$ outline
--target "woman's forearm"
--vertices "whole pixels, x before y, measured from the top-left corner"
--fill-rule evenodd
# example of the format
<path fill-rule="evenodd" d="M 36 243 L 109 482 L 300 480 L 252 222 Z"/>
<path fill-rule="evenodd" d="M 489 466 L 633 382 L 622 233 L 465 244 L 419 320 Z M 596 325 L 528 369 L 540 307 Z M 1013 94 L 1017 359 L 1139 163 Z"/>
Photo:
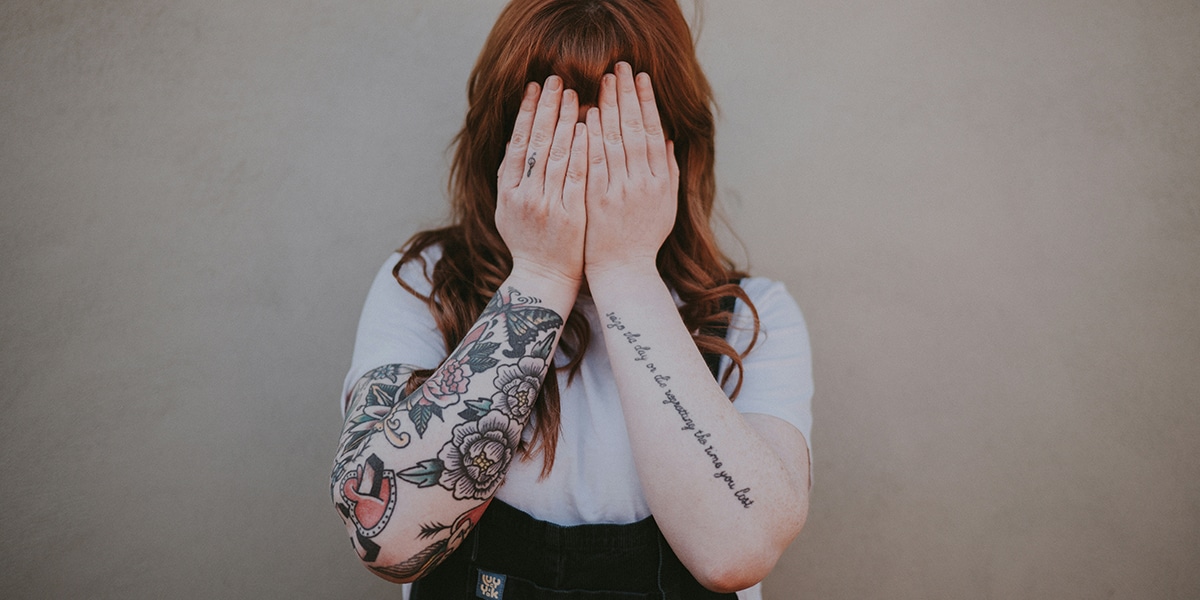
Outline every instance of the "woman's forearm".
<path fill-rule="evenodd" d="M 551 361 L 576 293 L 572 284 L 522 273 L 513 273 L 458 346 L 423 385 L 410 394 L 403 393 L 412 366 L 384 365 L 361 377 L 352 390 L 331 482 L 332 497 L 362 561 L 378 575 L 394 581 L 411 581 L 428 571 L 456 548 L 478 519 L 502 482 Z"/>
<path fill-rule="evenodd" d="M 527 86 L 498 175 L 495 223 L 512 257 L 512 273 L 455 350 L 417 391 L 402 398 L 403 384 L 396 365 L 381 369 L 356 384 L 332 479 L 333 498 L 364 562 L 379 575 L 394 581 L 410 581 L 423 575 L 455 549 L 476 523 L 503 480 L 516 451 L 578 291 L 582 275 L 585 217 L 583 184 L 587 169 L 586 135 L 577 135 L 578 97 L 557 76 L 549 76 L 544 89 L 533 82 Z"/>
<path fill-rule="evenodd" d="M 643 267 L 588 274 L 589 285 L 604 328 L 604 337 L 620 396 L 637 468 L 652 513 L 678 555 L 700 581 L 711 588 L 740 589 L 764 577 L 802 525 L 807 503 L 806 482 L 798 481 L 776 452 L 741 417 L 713 378 L 677 310 L 674 300 L 652 264 Z"/>

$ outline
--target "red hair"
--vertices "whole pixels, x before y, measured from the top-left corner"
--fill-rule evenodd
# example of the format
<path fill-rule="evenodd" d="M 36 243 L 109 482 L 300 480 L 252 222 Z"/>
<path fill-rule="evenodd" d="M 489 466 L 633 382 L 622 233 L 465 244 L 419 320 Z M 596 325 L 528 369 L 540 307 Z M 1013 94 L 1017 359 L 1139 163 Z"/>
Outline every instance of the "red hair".
<path fill-rule="evenodd" d="M 567 88 L 577 91 L 581 104 L 596 104 L 601 77 L 622 60 L 652 79 L 666 136 L 673 141 L 681 173 L 676 223 L 656 258 L 660 275 L 682 300 L 681 315 L 701 352 L 730 356 L 734 365 L 721 381 L 727 381 L 735 368 L 739 373 L 734 398 L 741 386 L 741 356 L 721 337 L 705 333 L 706 328 L 728 324 L 731 314 L 720 310 L 720 297 L 736 296 L 754 312 L 754 340 L 758 333 L 757 313 L 746 294 L 733 281 L 745 276 L 720 252 L 710 222 L 715 197 L 713 100 L 711 89 L 698 63 L 688 25 L 676 0 L 513 0 L 504 8 L 490 34 L 469 79 L 466 123 L 456 138 L 449 187 L 453 225 L 418 233 L 408 242 L 394 271 L 401 286 L 427 302 L 449 349 L 454 349 L 512 269 L 511 255 L 495 227 L 497 173 L 527 83 L 558 74 Z M 560 420 L 558 385 L 553 366 L 537 402 L 533 448 L 526 448 L 526 458 L 537 448 L 544 456 L 543 476 L 552 469 Z M 572 378 L 577 373 L 591 337 L 586 319 L 574 309 L 567 321 L 559 349 L 571 359 L 567 367 Z M 423 264 L 422 251 L 440 245 L 443 254 L 432 270 L 430 295 L 421 295 L 398 277 L 399 269 L 411 260 Z M 432 370 L 420 372 L 408 386 L 413 390 Z"/>

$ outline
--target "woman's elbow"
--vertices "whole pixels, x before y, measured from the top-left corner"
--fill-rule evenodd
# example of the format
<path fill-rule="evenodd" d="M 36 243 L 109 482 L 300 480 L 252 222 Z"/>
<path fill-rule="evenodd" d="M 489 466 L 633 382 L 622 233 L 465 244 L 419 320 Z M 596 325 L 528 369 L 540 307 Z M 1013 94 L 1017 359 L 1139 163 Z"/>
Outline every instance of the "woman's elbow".
<path fill-rule="evenodd" d="M 708 590 L 719 593 L 732 593 L 749 588 L 760 582 L 769 574 L 775 563 L 775 560 L 748 560 L 738 559 L 730 560 L 705 568 L 693 573 L 698 583 Z"/>
<path fill-rule="evenodd" d="M 416 547 L 412 544 L 397 543 L 396 536 L 383 535 L 376 537 L 364 537 L 352 521 L 343 513 L 346 529 L 355 553 L 364 567 L 376 576 L 393 583 L 410 583 L 420 578 L 444 559 L 447 554 L 446 547 L 448 540 L 441 540 L 424 547 Z M 342 513 L 340 505 L 338 513 Z"/>
<path fill-rule="evenodd" d="M 411 583 L 418 578 L 414 576 L 398 576 L 390 574 L 377 566 L 363 561 L 363 565 L 372 573 L 382 579 L 391 583 L 400 584 Z"/>
<path fill-rule="evenodd" d="M 699 583 L 707 589 L 720 593 L 731 593 L 751 587 L 765 579 L 803 527 L 807 511 L 797 512 L 794 519 L 790 519 L 767 531 L 757 538 L 760 542 L 750 547 L 739 548 L 703 565 L 698 565 L 692 572 Z"/>
<path fill-rule="evenodd" d="M 412 548 L 381 548 L 378 556 L 359 556 L 364 567 L 377 576 L 387 581 L 398 584 L 411 583 L 422 577 L 441 562 L 445 555 L 443 542 L 418 551 L 414 553 Z"/>

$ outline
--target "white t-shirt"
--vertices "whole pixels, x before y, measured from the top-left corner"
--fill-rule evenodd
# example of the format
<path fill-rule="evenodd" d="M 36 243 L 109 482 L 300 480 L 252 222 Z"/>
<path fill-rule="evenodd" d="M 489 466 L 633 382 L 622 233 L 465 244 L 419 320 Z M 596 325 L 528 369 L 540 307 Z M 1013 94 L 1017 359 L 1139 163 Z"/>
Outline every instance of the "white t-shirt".
<path fill-rule="evenodd" d="M 588 523 L 632 523 L 650 515 L 633 459 L 615 381 L 612 376 L 598 314 L 590 298 L 581 295 L 576 304 L 593 328 L 590 345 L 575 380 L 568 386 L 566 369 L 558 370 L 562 429 L 552 472 L 539 481 L 543 460 L 514 461 L 495 497 L 541 520 L 567 526 Z M 811 399 L 813 390 L 810 346 L 806 327 L 799 308 L 781 283 L 752 276 L 741 283 L 759 313 L 761 332 L 753 351 L 743 359 L 745 381 L 734 406 L 739 412 L 768 414 L 794 425 L 809 441 L 812 427 Z M 391 273 L 400 256 L 393 253 L 379 271 L 368 294 L 358 328 L 352 363 L 343 387 L 343 403 L 355 381 L 370 370 L 386 364 L 406 364 L 435 369 L 448 355 L 442 336 L 425 304 L 397 284 Z M 737 352 L 744 351 L 751 339 L 753 322 L 746 307 L 739 301 L 726 338 Z M 405 281 L 420 293 L 428 293 L 430 286 L 417 263 L 408 263 L 400 272 Z M 738 594 L 739 600 L 760 600 L 760 585 Z M 436 247 L 424 253 L 429 269 L 441 256 Z M 725 387 L 731 394 L 737 378 L 736 372 Z M 721 373 L 729 368 L 730 360 L 722 356 Z M 555 358 L 560 366 L 566 362 L 561 355 Z M 533 427 L 526 426 L 527 439 Z"/>

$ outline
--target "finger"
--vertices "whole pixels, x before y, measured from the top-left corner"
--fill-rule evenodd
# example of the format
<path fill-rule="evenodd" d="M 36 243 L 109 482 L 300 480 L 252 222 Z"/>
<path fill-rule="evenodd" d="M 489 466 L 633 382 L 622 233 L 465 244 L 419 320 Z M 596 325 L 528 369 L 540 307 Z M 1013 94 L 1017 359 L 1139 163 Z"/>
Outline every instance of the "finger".
<path fill-rule="evenodd" d="M 547 79 L 538 102 L 530 134 L 530 139 L 523 166 L 523 180 L 536 188 L 544 187 L 546 157 L 553 141 L 562 93 L 562 82 L 559 77 L 552 75 Z"/>
<path fill-rule="evenodd" d="M 585 191 L 589 181 L 588 155 L 589 151 L 588 128 L 584 123 L 575 123 L 565 183 L 563 187 L 562 204 L 564 209 L 569 213 L 575 213 L 584 208 Z"/>
<path fill-rule="evenodd" d="M 523 165 L 538 98 L 540 87 L 536 82 L 530 82 L 526 87 L 518 113 L 515 121 L 512 135 L 506 147 L 505 154 L 498 173 L 498 179 L 500 189 L 516 187 L 522 179 Z"/>
<path fill-rule="evenodd" d="M 572 148 L 575 125 L 578 120 L 578 99 L 574 90 L 565 90 L 562 95 L 562 100 L 554 136 L 547 158 L 545 170 L 545 189 L 549 192 L 546 196 L 560 200 Z"/>
<path fill-rule="evenodd" d="M 669 169 L 667 162 L 667 146 L 649 74 L 641 73 L 635 79 L 636 90 L 640 105 L 640 111 L 645 131 L 648 164 L 653 175 L 660 176 L 667 173 Z"/>
<path fill-rule="evenodd" d="M 620 113 L 617 99 L 616 78 L 614 74 L 607 74 L 602 77 L 600 96 L 598 103 L 600 114 L 600 120 L 603 137 L 603 146 L 606 156 L 609 179 L 620 176 L 624 177 L 627 172 L 624 145 L 620 123 Z"/>
<path fill-rule="evenodd" d="M 605 153 L 605 140 L 601 124 L 601 114 L 598 108 L 593 107 L 589 109 L 586 115 L 586 126 L 588 161 L 587 178 L 587 197 L 598 199 L 608 190 L 608 171 Z"/>
<path fill-rule="evenodd" d="M 627 172 L 632 173 L 649 173 L 649 166 L 647 162 L 646 140 L 641 111 L 631 67 L 628 63 L 620 62 L 616 65 L 617 91 L 621 131 L 624 142 Z"/>

